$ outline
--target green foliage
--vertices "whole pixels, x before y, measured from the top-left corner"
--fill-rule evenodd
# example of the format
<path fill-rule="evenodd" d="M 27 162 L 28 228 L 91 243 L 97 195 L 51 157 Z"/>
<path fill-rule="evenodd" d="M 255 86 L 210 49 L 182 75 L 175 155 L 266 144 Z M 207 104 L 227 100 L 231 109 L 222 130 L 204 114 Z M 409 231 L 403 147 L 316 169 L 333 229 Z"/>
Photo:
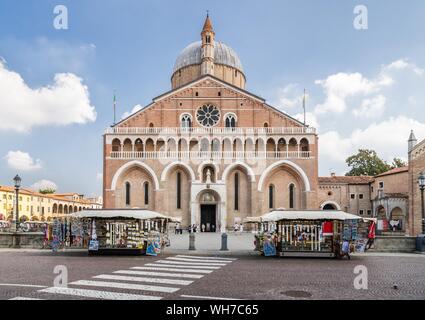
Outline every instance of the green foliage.
<path fill-rule="evenodd" d="M 47 188 L 45 189 L 41 189 L 40 188 L 39 193 L 44 194 L 53 194 L 57 191 L 55 189 L 51 188 Z"/>
<path fill-rule="evenodd" d="M 407 166 L 407 163 L 401 159 L 399 158 L 394 158 L 391 166 L 393 168 L 398 168 Z"/>
<path fill-rule="evenodd" d="M 377 155 L 376 151 L 372 150 L 364 149 L 360 149 L 357 154 L 350 156 L 346 160 L 347 165 L 352 169 L 345 175 L 350 176 L 358 176 L 363 175 L 374 176 L 390 170 L 391 166 Z"/>

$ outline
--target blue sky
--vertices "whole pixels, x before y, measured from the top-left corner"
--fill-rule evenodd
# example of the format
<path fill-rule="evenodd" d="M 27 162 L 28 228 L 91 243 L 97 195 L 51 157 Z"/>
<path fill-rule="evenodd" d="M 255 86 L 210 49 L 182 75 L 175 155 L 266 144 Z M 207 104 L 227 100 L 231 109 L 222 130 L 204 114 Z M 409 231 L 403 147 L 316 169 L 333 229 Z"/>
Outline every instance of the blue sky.
<path fill-rule="evenodd" d="M 206 10 L 210 10 L 217 38 L 234 48 L 242 61 L 247 78 L 247 89 L 265 98 L 270 103 L 293 115 L 302 113 L 300 98 L 304 86 L 309 94 L 307 105 L 309 123 L 318 127 L 320 135 L 320 175 L 327 175 L 332 171 L 342 175 L 347 169 L 343 160 L 360 147 L 375 148 L 387 161 L 396 156 L 406 158 L 406 140 L 412 127 L 419 139 L 425 139 L 425 2 L 421 0 L 401 1 L 342 1 L 338 0 L 270 1 L 231 0 L 199 1 L 74 0 L 70 1 L 28 0 L 24 1 L 2 0 L 0 4 L 0 57 L 4 58 L 1 81 L 11 81 L 20 75 L 25 85 L 24 95 L 17 96 L 19 81 L 0 92 L 0 110 L 3 115 L 0 121 L 0 184 L 9 184 L 18 171 L 27 187 L 41 180 L 53 181 L 61 191 L 75 191 L 91 195 L 101 195 L 102 149 L 102 132 L 113 121 L 112 96 L 115 88 L 118 98 L 118 117 L 138 104 L 145 106 L 154 97 L 170 89 L 171 72 L 177 55 L 189 43 L 198 40 Z M 58 3 L 68 7 L 69 30 L 56 30 L 53 26 L 53 9 Z M 364 4 L 368 10 L 368 30 L 356 30 L 353 26 L 354 6 Z M 49 96 L 30 100 L 42 88 L 53 90 L 59 111 Z M 78 89 L 76 95 L 62 96 L 57 84 L 64 83 Z M 18 109 L 26 107 L 25 120 L 20 121 Z M 10 165 L 15 156 L 20 159 L 20 168 Z M 82 106 L 74 110 L 68 101 L 75 101 Z M 67 75 L 54 81 L 56 74 Z"/>

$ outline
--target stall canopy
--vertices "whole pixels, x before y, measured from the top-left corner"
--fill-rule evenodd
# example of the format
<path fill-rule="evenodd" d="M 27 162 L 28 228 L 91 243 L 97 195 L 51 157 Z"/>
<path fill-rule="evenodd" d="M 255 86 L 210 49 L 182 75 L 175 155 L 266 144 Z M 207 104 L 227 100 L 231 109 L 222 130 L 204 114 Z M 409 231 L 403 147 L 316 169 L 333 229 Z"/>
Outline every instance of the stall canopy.
<path fill-rule="evenodd" d="M 154 211 L 141 209 L 112 209 L 108 210 L 102 209 L 95 210 L 86 210 L 73 213 L 68 215 L 68 216 L 76 218 L 107 218 L 105 219 L 112 218 L 130 218 L 142 220 L 155 219 L 166 219 L 170 221 L 176 221 L 175 218 L 164 215 Z"/>
<path fill-rule="evenodd" d="M 266 222 L 274 222 L 282 220 L 347 220 L 362 219 L 361 217 L 341 211 L 331 210 L 275 210 L 261 216 L 261 221 Z"/>

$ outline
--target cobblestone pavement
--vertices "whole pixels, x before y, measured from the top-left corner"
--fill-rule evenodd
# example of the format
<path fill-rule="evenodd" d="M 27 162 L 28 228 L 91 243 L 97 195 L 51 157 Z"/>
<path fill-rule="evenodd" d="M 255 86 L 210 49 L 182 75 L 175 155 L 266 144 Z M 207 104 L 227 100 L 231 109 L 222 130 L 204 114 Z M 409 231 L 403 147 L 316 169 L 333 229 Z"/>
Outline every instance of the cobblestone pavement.
<path fill-rule="evenodd" d="M 222 298 L 255 299 L 425 299 L 425 256 L 409 254 L 374 255 L 354 255 L 350 261 L 345 260 L 299 258 L 268 258 L 255 255 L 241 255 L 218 257 L 213 255 L 170 253 L 163 254 L 159 257 L 90 257 L 84 252 L 74 252 L 56 253 L 36 251 L 8 251 L 0 251 L 0 299 L 30 298 L 35 299 L 61 299 L 138 298 L 154 297 L 164 299 L 205 299 L 217 297 Z M 80 289 L 70 292 L 58 292 L 52 288 L 54 276 L 53 270 L 56 265 L 65 265 L 68 270 L 70 287 Z M 358 265 L 366 266 L 368 273 L 368 290 L 358 290 L 354 289 L 354 268 Z"/>

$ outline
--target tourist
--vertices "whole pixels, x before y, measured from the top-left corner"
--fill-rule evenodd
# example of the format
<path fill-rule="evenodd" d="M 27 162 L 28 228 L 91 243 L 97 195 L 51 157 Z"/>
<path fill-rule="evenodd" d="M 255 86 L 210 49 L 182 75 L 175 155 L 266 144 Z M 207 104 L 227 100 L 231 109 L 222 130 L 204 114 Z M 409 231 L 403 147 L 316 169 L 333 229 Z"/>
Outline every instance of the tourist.
<path fill-rule="evenodd" d="M 345 256 L 347 256 L 348 260 L 350 260 L 351 259 L 350 254 L 350 242 L 347 240 L 343 240 L 342 249 L 342 254 L 341 258 Z"/>
<path fill-rule="evenodd" d="M 369 227 L 368 236 L 368 240 L 365 247 L 365 251 L 371 248 L 371 247 L 374 243 L 375 239 L 375 221 L 372 221 L 372 222 Z"/>

